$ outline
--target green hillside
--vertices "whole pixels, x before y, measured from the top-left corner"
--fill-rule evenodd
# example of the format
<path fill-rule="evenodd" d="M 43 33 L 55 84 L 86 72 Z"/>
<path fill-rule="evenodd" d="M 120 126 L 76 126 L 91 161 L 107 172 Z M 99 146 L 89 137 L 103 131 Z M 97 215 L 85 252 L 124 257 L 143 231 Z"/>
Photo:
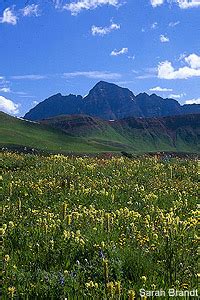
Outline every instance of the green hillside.
<path fill-rule="evenodd" d="M 11 148 L 27 147 L 56 152 L 69 153 L 88 153 L 117 152 L 126 151 L 132 153 L 144 153 L 161 151 L 172 152 L 200 153 L 199 141 L 200 137 L 198 115 L 190 115 L 173 117 L 159 118 L 149 118 L 145 119 L 139 118 L 130 118 L 111 122 L 88 116 L 83 115 L 61 116 L 44 120 L 39 123 L 32 122 L 12 117 L 2 112 L 0 114 L 0 146 Z"/>
<path fill-rule="evenodd" d="M 58 128 L 68 134 L 78 137 L 84 137 L 91 141 L 106 145 L 110 144 L 119 146 L 120 150 L 126 150 L 137 153 L 142 153 L 159 151 L 174 152 L 191 152 L 200 153 L 200 133 L 199 114 L 189 115 L 159 118 L 130 118 L 114 121 L 106 121 L 98 118 L 85 115 L 59 116 L 44 120 L 41 122 L 54 128 Z"/>
<path fill-rule="evenodd" d="M 42 124 L 35 123 L 19 119 L 12 117 L 0 111 L 0 147 L 8 147 L 12 148 L 24 146 L 43 150 L 61 152 L 82 152 L 86 153 L 90 152 L 115 151 L 119 151 L 120 147 L 111 144 L 106 145 L 102 143 L 94 141 L 89 141 L 85 138 L 79 137 L 74 137 L 67 134 L 61 131 Z"/>

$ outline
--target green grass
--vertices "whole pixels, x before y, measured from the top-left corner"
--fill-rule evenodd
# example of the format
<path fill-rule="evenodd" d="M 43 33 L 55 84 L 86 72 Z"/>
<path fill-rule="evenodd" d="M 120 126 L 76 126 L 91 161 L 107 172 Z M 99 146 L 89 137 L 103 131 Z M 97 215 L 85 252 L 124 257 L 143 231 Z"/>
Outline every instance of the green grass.
<path fill-rule="evenodd" d="M 0 178 L 2 187 L 2 223 L 1 233 L 3 238 L 2 249 L 2 299 L 54 299 L 123 300 L 140 299 L 140 288 L 150 290 L 155 289 L 168 291 L 171 287 L 180 290 L 191 290 L 198 288 L 198 238 L 197 234 L 198 222 L 198 165 L 196 160 L 185 159 L 175 159 L 161 160 L 153 158 L 127 159 L 123 157 L 114 157 L 109 159 L 71 157 L 56 155 L 44 156 L 3 152 L 0 156 L 2 174 Z M 131 293 L 135 293 L 136 298 L 130 297 Z M 161 299 L 169 299 L 168 294 Z"/>
<path fill-rule="evenodd" d="M 0 113 L 0 144 L 2 147 L 17 146 L 24 146 L 44 150 L 70 153 L 68 152 L 79 152 L 88 153 L 108 151 L 115 151 L 120 150 L 121 146 L 106 145 L 100 142 L 90 141 L 86 138 L 78 137 L 73 137 L 64 133 L 60 130 L 54 129 L 45 125 L 29 122 L 15 118 L 9 116 L 3 113 Z"/>
<path fill-rule="evenodd" d="M 50 124 L 43 124 L 35 123 L 15 118 L 0 112 L 0 146 L 14 149 L 24 147 L 34 148 L 51 152 L 68 153 L 93 153 L 112 152 L 119 153 L 122 151 L 138 154 L 161 151 L 172 152 L 199 153 L 200 151 L 198 140 L 198 131 L 191 129 L 192 131 L 181 129 L 174 133 L 175 138 L 166 131 L 161 132 L 155 128 L 147 128 L 149 129 L 131 127 L 126 123 L 112 124 L 99 119 L 94 119 L 94 124 L 89 122 L 81 116 L 70 118 L 74 122 L 72 126 L 67 128 L 65 132 L 61 130 L 65 130 L 60 124 L 56 124 L 57 128 L 50 127 Z M 70 117 L 65 117 L 68 122 Z M 83 119 L 85 123 L 82 125 L 81 123 Z"/>

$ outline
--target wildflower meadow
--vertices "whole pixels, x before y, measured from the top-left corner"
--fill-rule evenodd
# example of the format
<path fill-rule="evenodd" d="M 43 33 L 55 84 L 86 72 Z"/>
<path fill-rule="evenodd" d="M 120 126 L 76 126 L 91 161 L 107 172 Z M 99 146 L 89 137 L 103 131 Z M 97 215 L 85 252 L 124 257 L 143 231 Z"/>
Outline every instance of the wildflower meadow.
<path fill-rule="evenodd" d="M 140 299 L 140 289 L 155 290 L 174 288 L 180 290 L 197 289 L 198 278 L 197 263 L 197 231 L 198 161 L 194 159 L 163 159 L 144 157 L 132 159 L 124 157 L 99 158 L 95 157 L 68 157 L 60 155 L 42 156 L 5 152 L 1 154 L 2 165 L 1 188 L 3 197 L 1 234 L 2 238 L 3 272 L 2 299 Z"/>

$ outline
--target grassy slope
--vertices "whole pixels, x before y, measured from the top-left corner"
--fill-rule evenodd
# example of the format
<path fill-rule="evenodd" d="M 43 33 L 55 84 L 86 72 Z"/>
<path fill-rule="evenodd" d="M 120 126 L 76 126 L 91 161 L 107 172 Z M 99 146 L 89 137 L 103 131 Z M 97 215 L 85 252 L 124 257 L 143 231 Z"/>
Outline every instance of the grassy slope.
<path fill-rule="evenodd" d="M 46 119 L 42 121 L 42 123 L 60 129 L 69 135 L 87 139 L 90 143 L 94 144 L 102 145 L 108 147 L 108 145 L 116 147 L 120 150 L 132 149 L 133 147 L 132 142 L 125 137 L 119 133 L 107 122 L 98 118 L 91 117 L 83 115 L 77 115 L 69 116 L 59 116 L 55 118 Z"/>
<path fill-rule="evenodd" d="M 158 149 L 166 150 L 171 151 L 175 151 L 175 147 L 170 147 L 170 143 L 167 139 L 166 143 L 159 142 L 159 135 L 155 137 L 155 142 L 149 134 L 149 132 L 144 132 L 144 130 L 138 130 L 134 128 L 130 128 L 126 123 L 121 126 L 119 124 L 113 127 L 113 122 L 107 122 L 95 117 L 89 118 L 85 115 L 69 116 L 60 116 L 48 119 L 43 122 L 56 128 L 62 129 L 66 133 L 81 137 L 85 137 L 93 143 L 96 144 L 110 145 L 114 145 L 118 146 L 121 150 L 137 152 L 154 151 Z M 162 145 L 164 143 L 165 147 Z"/>
<path fill-rule="evenodd" d="M 132 141 L 132 143 L 135 147 L 136 151 L 149 152 L 159 151 L 174 152 L 186 152 L 199 153 L 200 151 L 200 146 L 192 140 L 188 140 L 185 138 L 189 135 L 188 131 L 185 135 L 182 132 L 178 133 L 177 131 L 176 136 L 175 138 L 174 138 L 165 132 L 166 133 L 160 132 L 158 131 L 160 130 L 151 130 L 147 131 L 139 129 L 134 128 L 134 129 L 126 128 L 127 127 L 123 128 L 123 134 L 127 139 L 128 140 Z"/>
<path fill-rule="evenodd" d="M 188 152 L 200 152 L 200 149 L 198 145 L 198 139 L 197 120 L 191 116 L 173 117 L 156 119 L 137 119 L 133 118 L 121 120 L 114 122 L 107 122 L 95 117 L 91 117 L 83 115 L 71 116 L 60 116 L 44 120 L 45 123 L 60 129 L 69 134 L 73 134 L 74 136 L 85 137 L 92 142 L 100 143 L 106 145 L 110 144 L 119 146 L 121 150 L 125 150 L 136 153 L 157 151 Z"/>
<path fill-rule="evenodd" d="M 75 125 L 67 128 L 65 133 L 60 130 L 51 128 L 46 125 L 33 123 L 17 119 L 9 116 L 3 113 L 0 113 L 0 146 L 16 145 L 20 145 L 60 152 L 80 152 L 85 153 L 108 152 L 117 152 L 124 151 L 138 153 L 161 151 L 184 152 L 194 152 L 199 153 L 200 151 L 198 144 L 188 137 L 189 135 L 187 130 L 184 136 L 184 130 L 182 130 L 176 134 L 176 139 L 174 140 L 168 133 L 155 128 L 151 129 L 144 129 L 131 127 L 127 122 L 122 122 L 116 126 L 111 123 L 105 122 L 99 119 L 95 119 L 95 124 L 92 123 L 87 126 L 87 119 L 83 126 L 81 123 L 82 122 L 81 118 L 78 126 L 77 124 L 79 117 L 71 117 L 71 118 Z M 194 134 L 192 131 L 190 135 Z"/>
<path fill-rule="evenodd" d="M 99 143 L 95 142 L 90 142 L 83 138 L 69 136 L 62 132 L 62 131 L 47 127 L 47 126 L 25 121 L 17 119 L 0 112 L 0 144 L 3 148 L 3 146 L 16 145 L 16 146 L 20 145 L 45 150 L 73 152 L 91 152 L 112 151 L 116 151 L 118 147 L 110 146 L 104 146 Z"/>

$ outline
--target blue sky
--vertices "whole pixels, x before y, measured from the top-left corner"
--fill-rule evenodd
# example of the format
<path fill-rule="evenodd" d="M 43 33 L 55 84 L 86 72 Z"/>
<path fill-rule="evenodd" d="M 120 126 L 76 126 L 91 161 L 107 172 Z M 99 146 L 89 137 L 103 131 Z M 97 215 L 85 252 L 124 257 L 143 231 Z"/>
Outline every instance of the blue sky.
<path fill-rule="evenodd" d="M 71 93 L 85 95 L 101 79 L 131 89 L 135 95 L 141 92 L 155 93 L 163 97 L 172 97 L 182 103 L 200 103 L 200 0 L 60 0 L 0 0 L 0 109 L 11 114 L 21 116 L 37 103 L 54 94 L 60 92 L 64 95 Z"/>

